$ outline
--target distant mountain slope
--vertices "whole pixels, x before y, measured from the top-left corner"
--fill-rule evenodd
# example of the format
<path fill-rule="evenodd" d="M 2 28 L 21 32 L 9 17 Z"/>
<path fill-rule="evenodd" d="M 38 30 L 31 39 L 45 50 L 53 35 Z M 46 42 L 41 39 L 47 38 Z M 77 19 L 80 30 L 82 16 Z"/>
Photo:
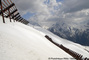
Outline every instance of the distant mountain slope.
<path fill-rule="evenodd" d="M 61 37 L 69 40 L 80 44 L 89 46 L 89 22 L 81 23 L 83 22 L 79 23 L 74 23 L 68 22 L 70 23 L 64 22 L 59 22 L 53 25 L 53 26 L 49 28 L 50 31 L 57 35 Z"/>

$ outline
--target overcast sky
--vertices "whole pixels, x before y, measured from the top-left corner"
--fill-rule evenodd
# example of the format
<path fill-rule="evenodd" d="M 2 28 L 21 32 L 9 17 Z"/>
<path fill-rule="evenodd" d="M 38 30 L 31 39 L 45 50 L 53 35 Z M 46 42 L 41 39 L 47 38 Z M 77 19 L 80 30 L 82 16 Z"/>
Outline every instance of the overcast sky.
<path fill-rule="evenodd" d="M 64 20 L 79 22 L 84 21 L 86 21 L 84 20 L 89 21 L 89 0 L 13 0 L 15 3 L 20 13 L 25 19 L 39 22 L 44 22 L 48 21 L 52 22 L 56 22 L 60 20 Z"/>

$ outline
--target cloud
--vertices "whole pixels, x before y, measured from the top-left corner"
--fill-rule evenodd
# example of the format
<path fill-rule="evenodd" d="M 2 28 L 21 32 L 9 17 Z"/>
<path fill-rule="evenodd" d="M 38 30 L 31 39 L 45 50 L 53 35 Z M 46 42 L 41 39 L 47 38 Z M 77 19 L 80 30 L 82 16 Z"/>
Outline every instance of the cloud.
<path fill-rule="evenodd" d="M 63 21 L 73 22 L 77 23 L 78 21 L 78 23 L 82 22 L 86 20 L 87 22 L 89 19 L 89 0 L 14 0 L 15 3 L 18 9 L 22 15 L 26 15 L 28 13 L 35 13 L 35 15 L 31 17 L 30 17 L 29 21 L 33 21 L 41 25 L 48 25 L 46 24 L 50 25 L 49 24 L 51 25 L 57 23 L 62 20 Z"/>
<path fill-rule="evenodd" d="M 48 13 L 47 7 L 44 3 L 43 4 L 44 0 L 14 0 L 15 3 L 21 14 L 24 14 L 28 12 L 33 13 L 43 12 Z"/>
<path fill-rule="evenodd" d="M 89 0 L 65 0 L 63 3 L 63 5 L 61 9 L 63 11 L 66 13 L 69 13 L 79 11 L 85 9 L 89 9 L 89 2 L 88 4 Z"/>

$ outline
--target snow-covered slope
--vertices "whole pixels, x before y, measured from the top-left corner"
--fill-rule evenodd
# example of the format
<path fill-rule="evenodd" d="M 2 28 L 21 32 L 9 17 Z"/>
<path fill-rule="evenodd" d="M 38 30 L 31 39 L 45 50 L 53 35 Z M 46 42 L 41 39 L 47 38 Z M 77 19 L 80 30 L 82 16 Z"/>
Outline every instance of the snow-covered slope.
<path fill-rule="evenodd" d="M 9 20 L 10 19 L 5 19 L 6 21 L 5 25 L 3 22 L 2 24 L 2 19 L 0 16 L 0 60 L 49 60 L 47 59 L 51 57 L 56 58 L 72 58 L 72 57 L 61 49 L 56 46 L 49 41 L 43 36 L 48 35 L 53 39 L 53 40 L 60 44 L 62 44 L 72 50 L 77 52 L 81 54 L 85 57 L 89 57 L 89 53 L 85 50 L 84 51 L 84 47 L 82 46 L 71 42 L 60 38 L 50 32 L 38 27 L 38 28 L 36 26 L 36 29 L 32 28 L 34 27 L 24 25 L 24 24 L 18 22 L 14 22 L 10 23 Z M 36 30 L 37 28 L 38 30 Z"/>
<path fill-rule="evenodd" d="M 88 47 L 89 48 L 88 46 L 86 47 L 76 43 L 74 43 L 68 40 L 63 39 L 55 35 L 47 30 L 43 29 L 39 27 L 33 27 L 36 29 L 44 33 L 45 34 L 46 34 L 52 38 L 56 43 L 61 44 L 70 49 L 82 55 L 84 56 L 82 57 L 88 57 L 89 59 L 89 52 L 88 52 L 84 50 L 87 49 L 89 51 Z"/>
<path fill-rule="evenodd" d="M 0 16 L 0 60 L 48 60 L 48 58 L 52 57 L 56 58 L 55 57 L 61 58 L 65 57 L 69 58 L 73 58 L 68 54 L 64 52 L 64 51 L 60 49 L 45 38 L 43 33 L 40 32 L 35 29 L 32 28 L 32 27 L 24 25 L 24 24 L 18 22 L 14 22 L 10 23 L 9 20 L 10 19 L 4 19 L 8 22 L 4 23 L 6 24 L 2 23 L 2 19 Z"/>

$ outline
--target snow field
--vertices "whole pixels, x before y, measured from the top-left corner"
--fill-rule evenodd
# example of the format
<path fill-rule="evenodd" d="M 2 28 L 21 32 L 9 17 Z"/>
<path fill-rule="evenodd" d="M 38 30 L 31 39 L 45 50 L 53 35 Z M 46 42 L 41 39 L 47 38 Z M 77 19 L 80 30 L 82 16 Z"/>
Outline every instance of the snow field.
<path fill-rule="evenodd" d="M 18 22 L 14 22 L 10 23 L 9 20 L 10 19 L 5 19 L 6 23 L 4 23 L 6 24 L 2 23 L 2 19 L 0 16 L 0 60 L 49 60 L 47 59 L 51 57 L 56 58 L 65 58 L 63 57 L 69 58 L 73 58 L 68 54 L 66 53 L 62 50 L 53 44 L 44 37 L 45 34 L 29 26 L 27 26 L 23 24 Z"/>

